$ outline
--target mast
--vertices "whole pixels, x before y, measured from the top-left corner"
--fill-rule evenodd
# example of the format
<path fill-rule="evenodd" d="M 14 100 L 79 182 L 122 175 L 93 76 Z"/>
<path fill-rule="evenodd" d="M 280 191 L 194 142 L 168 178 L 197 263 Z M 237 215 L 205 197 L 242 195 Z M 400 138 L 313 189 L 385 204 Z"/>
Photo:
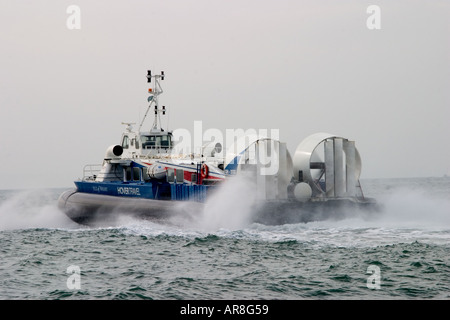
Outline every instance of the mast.
<path fill-rule="evenodd" d="M 143 124 L 145 120 L 150 109 L 154 106 L 154 121 L 152 127 L 151 132 L 158 132 L 165 131 L 161 127 L 161 119 L 160 114 L 165 115 L 165 110 L 166 112 L 165 106 L 159 107 L 158 96 L 163 93 L 162 88 L 160 84 L 160 80 L 164 80 L 165 74 L 164 76 L 164 71 L 161 71 L 161 74 L 152 75 L 151 70 L 147 70 L 147 83 L 151 83 L 153 77 L 154 81 L 154 85 L 153 88 L 149 88 L 148 92 L 150 94 L 148 98 L 149 105 L 145 114 L 140 124 L 138 132 L 140 132 Z"/>

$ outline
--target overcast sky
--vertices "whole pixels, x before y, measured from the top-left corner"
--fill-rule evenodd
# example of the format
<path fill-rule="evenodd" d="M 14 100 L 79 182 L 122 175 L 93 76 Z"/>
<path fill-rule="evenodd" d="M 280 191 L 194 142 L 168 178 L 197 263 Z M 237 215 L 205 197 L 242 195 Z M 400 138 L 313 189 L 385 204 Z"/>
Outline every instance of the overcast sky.
<path fill-rule="evenodd" d="M 164 93 L 159 99 L 170 111 L 168 119 L 169 129 L 184 128 L 192 130 L 194 121 L 203 120 L 203 129 L 278 129 L 292 155 L 303 138 L 317 132 L 329 132 L 355 141 L 362 158 L 362 178 L 424 177 L 450 175 L 450 2 L 434 0 L 380 1 L 345 0 L 340 1 L 292 0 L 203 0 L 124 1 L 44 0 L 24 1 L 0 0 L 0 188 L 73 187 L 73 180 L 80 178 L 84 164 L 101 163 L 107 146 L 118 143 L 123 129 L 122 121 L 139 122 L 147 105 L 146 70 L 165 71 Z M 372 15 L 366 11 L 369 5 L 379 5 L 381 29 L 369 29 L 366 22 Z M 72 16 L 65 11 L 71 4 L 80 7 L 80 29 L 69 29 L 66 22 Z"/>

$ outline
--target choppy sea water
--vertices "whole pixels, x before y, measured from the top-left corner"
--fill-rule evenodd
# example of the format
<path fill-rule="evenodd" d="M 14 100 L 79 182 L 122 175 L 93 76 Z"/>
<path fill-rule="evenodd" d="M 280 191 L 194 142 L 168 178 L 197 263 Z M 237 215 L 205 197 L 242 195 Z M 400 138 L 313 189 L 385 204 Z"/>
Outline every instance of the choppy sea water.
<path fill-rule="evenodd" d="M 14 300 L 19 299 L 111 299 L 241 300 L 266 299 L 289 300 L 314 299 L 450 299 L 450 178 L 437 178 L 361 180 L 365 195 L 376 198 L 383 206 L 382 212 L 370 218 L 351 218 L 343 220 L 272 226 L 245 223 L 245 219 L 239 219 L 241 203 L 228 200 L 206 218 L 196 223 L 176 224 L 137 220 L 125 216 L 113 224 L 88 227 L 75 224 L 57 209 L 56 201 L 63 189 L 39 190 L 0 190 L 0 299 Z"/>

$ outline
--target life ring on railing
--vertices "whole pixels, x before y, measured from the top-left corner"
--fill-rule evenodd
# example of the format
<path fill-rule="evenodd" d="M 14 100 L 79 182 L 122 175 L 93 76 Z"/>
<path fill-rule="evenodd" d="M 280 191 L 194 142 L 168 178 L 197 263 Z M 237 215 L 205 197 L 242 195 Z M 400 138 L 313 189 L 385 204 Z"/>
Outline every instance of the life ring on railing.
<path fill-rule="evenodd" d="M 204 162 L 201 167 L 200 173 L 202 178 L 203 179 L 207 177 L 209 173 L 209 169 L 207 165 Z"/>

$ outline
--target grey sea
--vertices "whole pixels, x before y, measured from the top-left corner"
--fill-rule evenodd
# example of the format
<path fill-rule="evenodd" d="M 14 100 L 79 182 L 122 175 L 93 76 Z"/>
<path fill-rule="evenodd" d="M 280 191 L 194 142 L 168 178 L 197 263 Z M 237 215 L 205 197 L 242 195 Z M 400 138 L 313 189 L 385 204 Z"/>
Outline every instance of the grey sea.
<path fill-rule="evenodd" d="M 371 300 L 448 300 L 450 296 L 450 177 L 436 178 L 386 179 L 367 179 L 361 181 L 366 196 L 375 198 L 383 207 L 382 211 L 370 217 L 354 217 L 346 219 L 271 226 L 245 222 L 245 205 L 229 195 L 197 221 L 178 223 L 138 220 L 124 216 L 110 225 L 82 226 L 70 221 L 57 207 L 57 197 L 66 189 L 0 190 L 0 300 L 138 300 L 142 299 L 165 300 Z"/>

